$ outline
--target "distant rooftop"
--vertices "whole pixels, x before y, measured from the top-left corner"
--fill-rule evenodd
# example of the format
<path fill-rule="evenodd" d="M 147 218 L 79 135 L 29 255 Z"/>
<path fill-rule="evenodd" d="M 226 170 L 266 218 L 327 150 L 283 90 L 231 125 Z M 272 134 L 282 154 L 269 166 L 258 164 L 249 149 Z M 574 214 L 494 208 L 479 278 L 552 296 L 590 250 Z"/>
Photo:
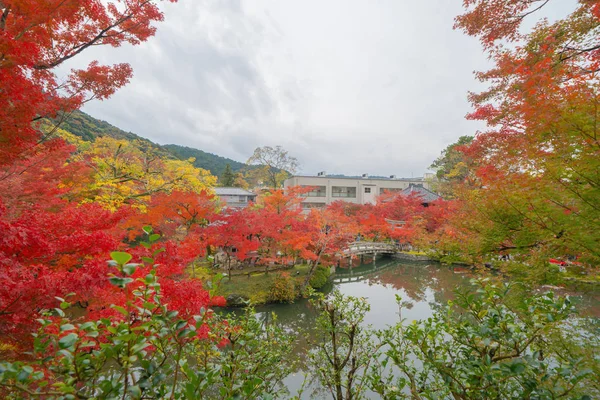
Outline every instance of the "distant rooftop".
<path fill-rule="evenodd" d="M 421 185 L 410 184 L 407 188 L 401 191 L 401 194 L 406 196 L 415 195 L 421 198 L 424 203 L 430 203 L 441 198 L 440 196 L 433 192 L 425 188 Z"/>
<path fill-rule="evenodd" d="M 256 196 L 256 194 L 247 190 L 241 188 L 235 187 L 218 187 L 214 188 L 215 192 L 218 196 L 237 195 Z"/>

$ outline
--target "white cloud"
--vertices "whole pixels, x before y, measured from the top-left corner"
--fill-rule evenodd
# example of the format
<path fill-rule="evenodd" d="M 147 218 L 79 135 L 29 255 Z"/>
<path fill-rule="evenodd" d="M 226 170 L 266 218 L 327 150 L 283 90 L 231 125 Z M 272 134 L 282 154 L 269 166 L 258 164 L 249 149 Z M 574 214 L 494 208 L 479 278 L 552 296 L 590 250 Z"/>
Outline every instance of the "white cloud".
<path fill-rule="evenodd" d="M 385 175 L 394 174 L 401 176 L 420 175 L 443 148 L 462 135 L 474 133 L 479 125 L 463 118 L 470 108 L 466 100 L 466 91 L 479 88 L 472 75 L 473 70 L 486 69 L 487 62 L 477 42 L 452 29 L 454 15 L 461 13 L 460 3 L 446 0 L 428 1 L 383 0 L 379 1 L 217 1 L 181 0 L 177 4 L 164 3 L 165 21 L 159 25 L 157 36 L 140 46 L 117 49 L 96 49 L 85 57 L 107 62 L 131 62 L 135 72 L 133 81 L 107 101 L 91 103 L 84 110 L 96 117 L 160 143 L 177 143 L 244 161 L 257 146 L 280 144 L 300 159 L 304 174 L 325 170 L 333 173 Z"/>

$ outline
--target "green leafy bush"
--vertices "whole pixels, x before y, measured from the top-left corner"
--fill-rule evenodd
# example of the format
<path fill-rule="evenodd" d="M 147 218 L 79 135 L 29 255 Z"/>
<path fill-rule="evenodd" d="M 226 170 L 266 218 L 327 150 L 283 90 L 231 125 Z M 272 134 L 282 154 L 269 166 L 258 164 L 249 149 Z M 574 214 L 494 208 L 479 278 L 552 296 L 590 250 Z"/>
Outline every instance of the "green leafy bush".
<path fill-rule="evenodd" d="M 32 361 L 22 362 L 0 361 L 0 398 L 86 399 L 197 399 L 270 398 L 277 397 L 285 391 L 281 381 L 292 371 L 289 361 L 293 338 L 274 324 L 264 325 L 256 319 L 254 310 L 248 308 L 242 316 L 227 315 L 227 320 L 209 310 L 201 310 L 200 314 L 191 318 L 181 319 L 176 311 L 169 310 L 161 299 L 160 285 L 154 270 L 144 277 L 132 279 L 138 264 L 129 263 L 131 255 L 115 251 L 109 264 L 119 271 L 111 275 L 110 282 L 125 292 L 129 299 L 125 307 L 113 306 L 124 318 L 108 318 L 80 323 L 71 320 L 64 311 L 71 305 L 65 299 L 59 299 L 61 305 L 39 320 L 42 326 L 35 337 Z M 130 286 L 134 282 L 139 283 L 132 291 Z"/>
<path fill-rule="evenodd" d="M 322 266 L 318 266 L 314 273 L 309 282 L 311 287 L 315 289 L 319 289 L 326 285 L 329 279 L 330 275 L 330 269 L 326 267 Z"/>
<path fill-rule="evenodd" d="M 291 278 L 289 274 L 283 272 L 277 274 L 274 279 L 269 291 L 269 297 L 272 302 L 288 303 L 292 303 L 296 298 L 296 289 L 295 280 Z"/>
<path fill-rule="evenodd" d="M 409 323 L 402 320 L 390 328 L 375 330 L 363 322 L 370 308 L 364 299 L 334 293 L 328 297 L 319 294 L 314 304 L 320 313 L 317 320 L 314 346 L 308 357 L 311 377 L 327 390 L 333 399 L 363 398 L 367 389 L 386 399 L 584 399 L 600 398 L 600 385 L 597 378 L 600 371 L 600 359 L 597 355 L 600 348 L 596 325 L 584 330 L 586 319 L 571 319 L 574 311 L 568 297 L 560 297 L 550 293 L 538 294 L 517 285 L 493 284 L 486 281 L 474 282 L 475 289 L 457 291 L 455 300 L 438 309 L 428 319 Z M 401 313 L 406 304 L 397 297 Z M 516 296 L 510 292 L 518 288 Z"/>
<path fill-rule="evenodd" d="M 599 394 L 593 371 L 599 362 L 584 358 L 556 343 L 557 337 L 581 340 L 580 344 L 587 341 L 582 332 L 572 328 L 573 307 L 567 297 L 554 296 L 552 292 L 545 294 L 529 293 L 518 302 L 510 293 L 512 285 L 497 285 L 481 280 L 477 285 L 477 290 L 457 291 L 455 301 L 436 311 L 432 317 L 410 324 L 402 323 L 378 333 L 381 341 L 388 346 L 382 366 L 391 362 L 401 375 L 372 374 L 373 390 L 385 398 L 403 398 L 408 390 L 413 398 L 511 399 L 522 398 L 548 399 L 561 398 L 594 398 Z"/>
<path fill-rule="evenodd" d="M 370 367 L 372 363 L 376 362 L 382 344 L 375 342 L 371 326 L 365 324 L 366 313 L 370 311 L 370 307 L 365 298 L 359 298 L 343 295 L 337 290 L 327 297 L 321 293 L 317 293 L 315 298 L 310 300 L 312 304 L 319 312 L 315 326 L 313 347 L 316 350 L 308 353 L 308 364 L 313 378 L 321 384 L 329 393 L 331 398 L 336 400 L 351 399 L 365 399 L 364 393 L 368 388 Z"/>
<path fill-rule="evenodd" d="M 258 305 L 265 304 L 269 302 L 270 294 L 269 292 L 262 290 L 258 290 L 253 293 L 250 297 L 250 304 L 253 305 Z"/>
<path fill-rule="evenodd" d="M 600 397 L 598 350 L 600 346 L 597 334 L 588 335 L 581 325 L 583 319 L 572 320 L 573 308 L 568 298 L 535 293 L 522 286 L 499 285 L 480 280 L 470 291 L 457 292 L 454 302 L 436 310 L 431 318 L 406 324 L 404 320 L 385 330 L 375 330 L 364 323 L 370 307 L 364 298 L 346 297 L 335 291 L 329 298 L 320 293 L 312 303 L 319 312 L 307 359 L 312 377 L 336 399 L 362 397 L 368 389 L 386 399 L 418 399 L 451 398 L 469 399 L 556 398 L 588 399 Z M 227 314 L 226 318 L 204 309 L 195 317 L 182 319 L 161 300 L 160 284 L 154 270 L 145 276 L 134 279 L 138 264 L 130 263 L 131 255 L 115 251 L 109 264 L 117 270 L 108 280 L 130 297 L 125 307 L 112 306 L 124 317 L 81 322 L 72 321 L 64 311 L 71 305 L 66 299 L 58 299 L 61 305 L 39 320 L 41 327 L 35 338 L 29 362 L 0 361 L 0 398 L 95 399 L 139 399 L 154 398 L 195 399 L 272 398 L 284 395 L 283 379 L 293 371 L 290 361 L 294 339 L 275 324 L 264 324 L 250 307 L 241 315 Z M 295 281 L 288 273 L 277 274 L 268 293 L 272 301 L 291 302 L 297 295 Z M 404 303 L 398 298 L 401 314 Z"/>

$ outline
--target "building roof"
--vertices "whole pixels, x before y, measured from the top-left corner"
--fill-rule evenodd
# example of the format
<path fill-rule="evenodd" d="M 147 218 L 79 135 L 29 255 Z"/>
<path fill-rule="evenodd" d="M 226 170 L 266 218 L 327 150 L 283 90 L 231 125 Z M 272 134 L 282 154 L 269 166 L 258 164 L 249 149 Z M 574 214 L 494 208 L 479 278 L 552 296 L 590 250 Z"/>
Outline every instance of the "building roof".
<path fill-rule="evenodd" d="M 378 176 L 371 176 L 367 177 L 357 176 L 330 175 L 319 176 L 311 175 L 295 175 L 287 179 L 297 178 L 301 178 L 334 179 L 340 179 L 363 180 L 368 180 L 391 181 L 424 181 L 424 177 L 404 178 L 393 178 Z"/>
<path fill-rule="evenodd" d="M 216 195 L 220 196 L 235 195 L 256 196 L 256 194 L 247 190 L 241 188 L 235 187 L 218 187 L 214 188 Z"/>
<path fill-rule="evenodd" d="M 407 196 L 414 195 L 420 197 L 424 203 L 430 203 L 441 198 L 442 197 L 433 192 L 425 188 L 419 184 L 410 184 L 410 186 L 400 192 L 403 195 Z"/>

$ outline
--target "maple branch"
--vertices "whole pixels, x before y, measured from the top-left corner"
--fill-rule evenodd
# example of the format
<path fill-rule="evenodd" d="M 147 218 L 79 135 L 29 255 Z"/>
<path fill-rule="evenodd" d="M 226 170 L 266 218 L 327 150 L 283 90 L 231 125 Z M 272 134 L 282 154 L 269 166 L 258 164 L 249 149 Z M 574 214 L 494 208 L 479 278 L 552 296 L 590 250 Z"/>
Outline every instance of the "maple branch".
<path fill-rule="evenodd" d="M 9 315 L 14 313 L 5 311 L 7 310 L 17 302 L 22 296 L 22 294 L 19 294 L 13 301 L 1 310 L 0 311 L 0 315 Z"/>
<path fill-rule="evenodd" d="M 574 194 L 581 200 L 590 207 L 595 210 L 600 210 L 595 204 L 591 202 L 586 199 L 577 191 L 575 189 L 572 185 L 568 185 L 559 177 L 555 177 L 555 181 L 562 186 L 567 190 Z"/>
<path fill-rule="evenodd" d="M 100 31 L 97 36 L 92 39 L 88 42 L 78 45 L 71 49 L 71 53 L 59 58 L 52 62 L 45 64 L 37 64 L 33 66 L 34 69 L 39 70 L 45 70 L 53 68 L 65 61 L 77 55 L 83 51 L 87 48 L 91 46 L 99 40 L 105 37 L 104 34 L 115 27 L 120 23 L 125 21 L 118 20 L 113 24 Z M 131 16 L 128 16 L 129 19 Z"/>
<path fill-rule="evenodd" d="M 46 160 L 50 158 L 51 154 L 49 154 L 45 157 L 44 157 L 37 161 L 29 165 L 20 171 L 11 171 L 13 172 L 8 171 L 2 176 L 0 177 L 0 181 L 7 179 L 12 176 L 15 175 L 21 175 L 28 171 L 29 169 L 39 165 L 46 161 Z"/>
<path fill-rule="evenodd" d="M 550 230 L 547 225 L 543 221 L 539 222 L 535 220 L 535 219 L 528 215 L 520 209 L 514 204 L 510 201 L 504 190 L 501 190 L 501 192 L 504 196 L 504 201 L 520 215 L 525 219 L 531 222 L 539 227 L 544 230 Z"/>
<path fill-rule="evenodd" d="M 114 33 L 115 34 L 109 34 L 105 35 L 105 38 L 111 38 L 116 37 L 125 33 L 127 33 L 142 25 L 143 25 L 144 21 L 141 21 L 137 23 L 126 29 L 124 29 Z M 101 45 L 97 43 L 96 43 L 92 45 Z"/>
<path fill-rule="evenodd" d="M 7 18 L 9 13 L 11 9 L 10 6 L 6 6 L 0 18 L 0 29 L 4 30 L 5 28 Z M 0 2 L 0 6 L 4 7 L 5 6 L 1 3 Z"/>
<path fill-rule="evenodd" d="M 515 18 L 522 20 L 528 16 L 538 11 L 546 5 L 551 0 L 545 0 L 543 3 L 534 9 L 527 12 L 523 14 L 516 16 L 512 17 Z M 542 0 L 532 0 L 534 1 L 529 1 L 530 5 L 531 4 L 535 3 Z"/>
<path fill-rule="evenodd" d="M 18 40 L 22 38 L 25 34 L 26 32 L 35 27 L 46 22 L 40 20 L 39 22 L 31 23 L 15 36 L 15 39 Z M 52 15 L 61 7 L 65 4 L 67 0 L 62 0 L 62 1 L 58 3 L 54 9 L 48 13 L 48 19 L 51 19 Z"/>
<path fill-rule="evenodd" d="M 600 186 L 600 183 L 595 181 L 593 178 L 589 177 L 578 170 L 574 168 L 571 168 L 571 169 L 574 173 L 580 177 L 592 187 L 594 187 L 596 188 Z"/>
<path fill-rule="evenodd" d="M 596 45 L 588 48 L 582 49 L 573 48 L 568 46 L 565 46 L 564 50 L 563 50 L 558 54 L 561 56 L 559 61 L 565 61 L 572 58 L 576 57 L 584 53 L 600 49 L 600 44 Z M 563 54 L 567 52 L 568 51 L 575 51 L 575 53 L 563 57 Z"/>
<path fill-rule="evenodd" d="M 107 33 L 114 28 L 131 19 L 134 15 L 134 11 L 130 10 L 130 14 L 124 15 L 119 19 L 100 31 L 96 36 L 87 42 L 78 45 L 71 48 L 70 53 L 61 57 L 49 63 L 43 64 L 37 64 L 32 68 L 39 70 L 44 70 L 52 68 L 77 55 L 89 47 L 94 45 L 102 39 L 110 37 Z M 151 2 L 151 0 L 147 0 L 138 5 L 138 8 L 142 8 L 146 5 Z M 120 32 L 115 35 L 129 31 L 130 28 Z M 140 24 L 136 24 L 134 27 L 138 26 Z"/>
<path fill-rule="evenodd" d="M 544 241 L 540 241 L 529 245 L 518 246 L 510 245 L 503 245 L 497 248 L 497 251 L 502 252 L 502 251 L 511 250 L 523 249 L 530 248 L 534 248 L 548 243 Z"/>
<path fill-rule="evenodd" d="M 17 383 L 13 384 L 1 384 L 0 386 L 8 387 L 10 388 L 14 388 L 22 392 L 26 393 L 30 396 L 40 397 L 53 396 L 60 396 L 64 394 L 65 393 L 57 391 L 39 392 L 35 392 L 29 389 L 25 386 Z M 77 396 L 79 397 L 83 397 L 78 393 Z"/>

